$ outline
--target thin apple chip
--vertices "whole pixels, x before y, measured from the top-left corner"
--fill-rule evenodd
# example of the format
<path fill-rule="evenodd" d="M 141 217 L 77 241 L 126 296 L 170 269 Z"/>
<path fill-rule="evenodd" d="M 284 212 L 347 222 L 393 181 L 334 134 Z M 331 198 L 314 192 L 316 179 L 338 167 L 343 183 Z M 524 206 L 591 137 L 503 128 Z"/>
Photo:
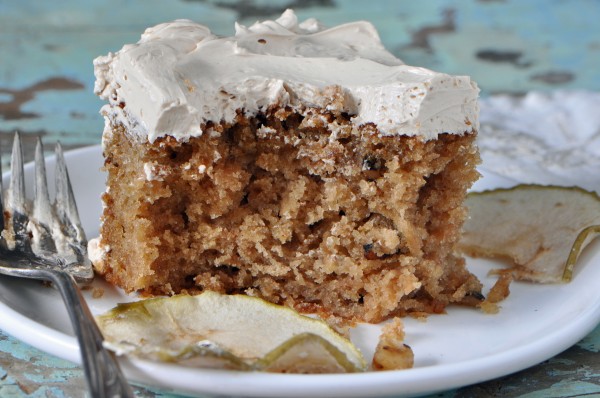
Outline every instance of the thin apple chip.
<path fill-rule="evenodd" d="M 304 316 L 289 308 L 272 304 L 258 298 L 241 295 L 223 295 L 208 291 L 196 296 L 182 295 L 149 299 L 120 305 L 97 318 L 99 326 L 106 340 L 106 346 L 119 354 L 131 354 L 142 358 L 176 363 L 189 366 L 243 370 L 260 370 L 277 372 L 329 373 L 365 371 L 366 365 L 361 352 L 347 339 L 338 334 L 323 321 Z"/>
<path fill-rule="evenodd" d="M 600 196 L 576 187 L 567 187 L 532 185 L 519 185 L 513 188 L 492 190 L 478 193 L 470 193 L 465 203 L 469 213 L 469 217 L 464 226 L 459 248 L 467 254 L 477 257 L 489 257 L 506 258 L 513 262 L 512 274 L 515 279 L 544 283 L 567 282 L 571 280 L 574 265 L 580 253 L 600 232 Z"/>

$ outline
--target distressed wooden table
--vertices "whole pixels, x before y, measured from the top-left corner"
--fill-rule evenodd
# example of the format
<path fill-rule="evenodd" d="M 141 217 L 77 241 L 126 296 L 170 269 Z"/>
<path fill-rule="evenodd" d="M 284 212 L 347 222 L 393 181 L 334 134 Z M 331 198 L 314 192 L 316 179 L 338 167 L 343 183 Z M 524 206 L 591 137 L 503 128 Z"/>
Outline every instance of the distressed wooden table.
<path fill-rule="evenodd" d="M 207 0 L 129 0 L 39 2 L 34 0 L 0 0 L 0 145 L 5 162 L 14 130 L 22 131 L 26 158 L 31 160 L 35 138 L 42 135 L 49 149 L 57 139 L 67 149 L 100 143 L 103 122 L 98 113 L 101 103 L 92 93 L 94 81 L 92 61 L 96 56 L 118 50 L 123 44 L 137 41 L 144 27 L 178 18 L 189 18 L 207 24 L 218 34 L 231 34 L 234 20 L 247 24 L 259 19 L 275 17 L 287 7 L 294 7 L 301 19 L 315 16 L 328 26 L 358 19 L 368 19 L 376 25 L 386 46 L 406 62 L 454 74 L 469 74 L 480 84 L 483 96 L 504 93 L 518 95 L 533 90 L 582 89 L 600 91 L 600 2 L 592 0 L 528 0 L 412 1 L 382 1 L 286 0 L 269 2 L 254 0 L 211 1 Z M 506 377 L 436 395 L 440 397 L 555 397 L 600 396 L 600 326 L 572 348 L 534 367 Z M 79 397 L 85 395 L 85 382 L 79 366 L 41 352 L 0 331 L 0 397 Z M 136 387 L 136 394 L 141 397 L 173 397 L 167 393 L 150 388 Z"/>

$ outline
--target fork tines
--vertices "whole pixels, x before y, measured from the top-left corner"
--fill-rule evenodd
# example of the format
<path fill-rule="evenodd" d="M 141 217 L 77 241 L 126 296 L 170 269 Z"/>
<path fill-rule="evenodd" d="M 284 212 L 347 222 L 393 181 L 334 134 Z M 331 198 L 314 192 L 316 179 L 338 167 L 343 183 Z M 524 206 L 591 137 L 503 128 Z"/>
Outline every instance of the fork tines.
<path fill-rule="evenodd" d="M 80 220 L 64 157 L 61 145 L 56 144 L 55 198 L 52 204 L 48 187 L 42 140 L 38 137 L 35 152 L 35 169 L 32 201 L 27 200 L 26 195 L 22 148 L 20 135 L 16 133 L 14 138 L 12 151 L 10 184 L 5 196 L 5 201 L 0 202 L 0 208 L 5 216 L 0 218 L 3 242 L 11 249 L 32 250 L 37 256 L 55 259 L 61 258 L 62 263 L 81 261 L 87 262 L 87 241 Z"/>

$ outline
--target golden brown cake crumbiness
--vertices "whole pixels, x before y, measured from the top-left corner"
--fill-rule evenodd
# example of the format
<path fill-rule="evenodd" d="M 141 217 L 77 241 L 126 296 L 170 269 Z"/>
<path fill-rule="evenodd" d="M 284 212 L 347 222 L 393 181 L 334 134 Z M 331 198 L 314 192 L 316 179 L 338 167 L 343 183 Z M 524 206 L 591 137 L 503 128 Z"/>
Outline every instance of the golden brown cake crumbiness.
<path fill-rule="evenodd" d="M 373 125 L 355 126 L 345 114 L 311 109 L 306 117 L 285 109 L 274 109 L 251 119 L 240 115 L 233 125 L 206 125 L 206 134 L 182 143 L 167 137 L 145 146 L 132 141 L 120 125 L 112 126 L 112 134 L 104 140 L 109 189 L 104 196 L 105 209 L 101 234 L 103 242 L 110 247 L 99 270 L 107 279 L 129 291 L 164 294 L 204 290 L 255 295 L 308 312 L 322 312 L 349 319 L 377 322 L 390 316 L 410 312 L 442 312 L 447 304 L 461 301 L 468 295 L 481 290 L 479 282 L 464 268 L 464 260 L 452 253 L 466 213 L 462 206 L 466 190 L 478 176 L 475 167 L 479 160 L 473 133 L 461 135 L 443 134 L 436 140 L 423 141 L 419 137 L 381 136 Z"/>

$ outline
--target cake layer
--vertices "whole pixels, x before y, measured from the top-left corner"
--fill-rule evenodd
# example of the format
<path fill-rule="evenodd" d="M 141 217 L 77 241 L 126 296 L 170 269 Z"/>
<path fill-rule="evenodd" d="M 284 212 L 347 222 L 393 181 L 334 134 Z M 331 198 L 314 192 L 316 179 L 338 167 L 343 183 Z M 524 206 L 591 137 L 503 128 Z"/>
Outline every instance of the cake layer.
<path fill-rule="evenodd" d="M 337 110 L 351 115 L 353 123 L 358 125 L 375 124 L 382 135 L 398 134 L 433 139 L 442 133 L 461 134 L 478 130 L 477 86 L 467 76 L 452 76 L 417 67 L 408 66 L 385 50 L 374 27 L 366 22 L 353 22 L 325 30 L 314 18 L 299 24 L 293 11 L 288 10 L 276 21 L 258 22 L 249 28 L 237 24 L 235 36 L 222 38 L 213 35 L 208 28 L 187 20 L 179 20 L 147 29 L 138 43 L 124 46 L 121 50 L 96 59 L 94 63 L 96 79 L 95 92 L 112 105 L 103 109 L 104 115 L 124 125 L 127 132 L 141 142 L 153 142 L 161 137 L 171 136 L 181 141 L 200 136 L 208 123 L 232 123 L 240 110 L 248 118 L 272 106 L 287 107 L 301 111 L 307 107 L 326 107 L 330 105 L 323 97 L 323 92 L 333 88 L 342 92 Z"/>
<path fill-rule="evenodd" d="M 102 109 L 106 122 L 103 137 L 105 164 L 108 176 L 100 238 L 91 245 L 96 270 L 110 281 L 130 292 L 169 294 L 209 290 L 254 295 L 307 312 L 314 312 L 357 321 L 377 322 L 397 314 L 442 312 L 449 303 L 478 302 L 482 286 L 453 252 L 466 214 L 462 204 L 468 189 L 477 178 L 477 87 L 468 77 L 452 76 L 406 65 L 384 49 L 373 26 L 362 21 L 324 30 L 314 19 L 298 24 L 295 14 L 288 10 L 277 21 L 267 21 L 246 27 L 237 24 L 235 37 L 216 38 L 207 28 L 184 19 L 148 28 L 138 43 L 95 60 L 96 93 L 109 102 Z"/>
<path fill-rule="evenodd" d="M 333 315 L 348 319 L 374 322 L 406 312 L 440 312 L 450 303 L 462 302 L 470 296 L 480 297 L 481 284 L 464 268 L 464 261 L 452 254 L 465 214 L 462 203 L 467 189 L 478 176 L 475 167 L 479 159 L 474 143 L 475 134 L 443 134 L 426 142 L 419 137 L 381 135 L 373 125 L 356 126 L 348 115 L 314 108 L 299 114 L 288 108 L 278 108 L 249 118 L 239 113 L 234 124 L 208 124 L 203 135 L 181 143 L 172 137 L 159 138 L 153 144 L 139 145 L 120 124 L 109 125 L 111 133 L 104 136 L 109 189 L 104 197 L 105 207 L 100 248 L 105 258 L 95 266 L 107 279 L 129 291 L 140 291 L 155 295 L 206 290 L 254 295 L 304 311 Z"/>

